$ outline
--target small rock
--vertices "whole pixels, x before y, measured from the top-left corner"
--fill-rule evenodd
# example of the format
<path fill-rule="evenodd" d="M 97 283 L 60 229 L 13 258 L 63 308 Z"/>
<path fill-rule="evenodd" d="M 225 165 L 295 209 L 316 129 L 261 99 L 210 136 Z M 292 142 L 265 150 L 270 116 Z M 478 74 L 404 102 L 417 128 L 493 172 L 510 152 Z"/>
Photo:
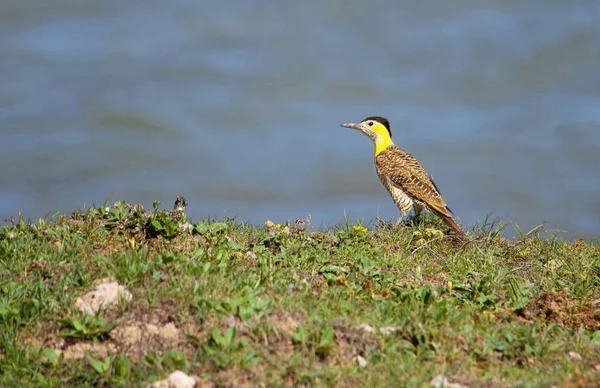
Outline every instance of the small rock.
<path fill-rule="evenodd" d="M 97 285 L 92 291 L 77 299 L 75 305 L 80 311 L 89 314 L 95 314 L 100 310 L 102 310 L 119 301 L 119 297 L 121 296 L 128 301 L 132 300 L 132 295 L 125 287 L 120 285 L 116 282 L 108 282 Z"/>
<path fill-rule="evenodd" d="M 244 255 L 244 259 L 249 261 L 253 261 L 257 260 L 257 257 L 255 253 L 251 251 L 247 251 Z"/>
<path fill-rule="evenodd" d="M 366 333 L 368 333 L 370 334 L 374 332 L 374 328 L 370 325 L 365 323 L 363 323 L 359 325 L 358 328 Z"/>
<path fill-rule="evenodd" d="M 386 327 L 381 327 L 379 330 L 382 335 L 389 335 L 395 333 L 397 330 L 397 328 L 390 326 L 384 326 Z"/>
<path fill-rule="evenodd" d="M 573 360 L 582 360 L 582 356 L 578 353 L 574 351 L 569 351 L 568 353 L 568 357 Z"/>
<path fill-rule="evenodd" d="M 157 381 L 152 384 L 148 385 L 147 388 L 194 388 L 197 382 L 197 378 L 188 375 L 181 371 L 178 370 L 170 374 L 168 378 L 163 380 Z"/>
<path fill-rule="evenodd" d="M 364 368 L 367 366 L 367 362 L 365 358 L 359 355 L 358 354 L 355 358 L 357 363 L 358 363 L 359 367 Z"/>
<path fill-rule="evenodd" d="M 454 383 L 450 382 L 446 376 L 442 374 L 435 377 L 430 381 L 430 385 L 433 387 L 438 388 L 469 388 L 466 386 L 458 383 Z"/>

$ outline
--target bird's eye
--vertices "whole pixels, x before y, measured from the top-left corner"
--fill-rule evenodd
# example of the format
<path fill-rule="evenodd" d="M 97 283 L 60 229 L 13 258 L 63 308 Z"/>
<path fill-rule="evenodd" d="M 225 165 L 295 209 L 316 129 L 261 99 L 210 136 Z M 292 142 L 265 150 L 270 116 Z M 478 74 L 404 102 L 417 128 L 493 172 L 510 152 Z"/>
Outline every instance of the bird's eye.
<path fill-rule="evenodd" d="M 368 121 L 368 126 L 373 126 L 373 122 L 371 120 L 369 123 Z"/>

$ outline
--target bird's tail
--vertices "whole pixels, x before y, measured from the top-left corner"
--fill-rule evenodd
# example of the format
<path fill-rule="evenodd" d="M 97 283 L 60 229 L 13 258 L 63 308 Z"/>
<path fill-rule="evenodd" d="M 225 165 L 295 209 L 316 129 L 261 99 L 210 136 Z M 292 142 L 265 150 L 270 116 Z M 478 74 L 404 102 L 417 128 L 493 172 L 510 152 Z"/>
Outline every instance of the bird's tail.
<path fill-rule="evenodd" d="M 457 237 L 463 240 L 467 240 L 469 238 L 466 234 L 455 221 L 451 215 L 448 214 L 450 213 L 445 212 L 443 213 L 434 209 L 432 209 L 437 216 L 447 225 L 452 229 Z"/>

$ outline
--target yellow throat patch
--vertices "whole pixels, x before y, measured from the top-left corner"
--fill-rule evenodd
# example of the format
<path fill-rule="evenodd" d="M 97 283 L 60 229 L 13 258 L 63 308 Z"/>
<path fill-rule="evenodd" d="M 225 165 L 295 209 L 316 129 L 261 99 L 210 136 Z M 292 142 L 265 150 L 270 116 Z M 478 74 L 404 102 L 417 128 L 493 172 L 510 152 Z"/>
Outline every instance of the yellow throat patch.
<path fill-rule="evenodd" d="M 394 144 L 388 130 L 383 124 L 376 122 L 374 126 L 370 129 L 377 134 L 376 140 L 374 140 L 375 149 L 374 154 L 375 158 L 378 155 L 390 146 Z"/>

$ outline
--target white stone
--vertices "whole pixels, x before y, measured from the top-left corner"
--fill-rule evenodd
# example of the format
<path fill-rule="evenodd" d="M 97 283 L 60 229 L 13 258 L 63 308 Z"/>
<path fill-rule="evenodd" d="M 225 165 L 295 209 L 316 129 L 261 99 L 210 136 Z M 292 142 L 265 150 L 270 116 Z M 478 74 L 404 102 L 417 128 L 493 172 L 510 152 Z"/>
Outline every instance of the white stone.
<path fill-rule="evenodd" d="M 367 366 L 367 362 L 365 358 L 359 355 L 355 357 L 358 364 L 361 368 L 365 368 Z"/>
<path fill-rule="evenodd" d="M 382 335 L 389 335 L 395 333 L 397 330 L 397 328 L 390 326 L 384 326 L 386 327 L 381 327 L 379 330 Z"/>
<path fill-rule="evenodd" d="M 458 383 L 454 383 L 450 382 L 446 376 L 442 374 L 435 377 L 430 381 L 430 385 L 433 387 L 438 388 L 469 388 L 466 386 Z"/>
<path fill-rule="evenodd" d="M 370 325 L 366 323 L 363 323 L 359 325 L 358 328 L 366 333 L 368 333 L 370 334 L 374 332 L 374 328 Z"/>
<path fill-rule="evenodd" d="M 573 360 L 582 360 L 582 356 L 578 353 L 574 351 L 569 351 L 568 353 L 568 357 Z"/>
<path fill-rule="evenodd" d="M 154 382 L 154 383 L 147 386 L 147 388 L 194 388 L 196 384 L 197 380 L 196 378 L 189 376 L 183 372 L 178 370 L 169 375 L 166 379 Z"/>
<path fill-rule="evenodd" d="M 132 298 L 132 294 L 125 287 L 120 285 L 116 282 L 107 282 L 98 285 L 91 291 L 76 300 L 75 305 L 80 311 L 89 314 L 96 314 L 99 310 L 103 310 L 107 308 L 111 305 L 119 301 L 120 296 L 129 302 Z"/>

